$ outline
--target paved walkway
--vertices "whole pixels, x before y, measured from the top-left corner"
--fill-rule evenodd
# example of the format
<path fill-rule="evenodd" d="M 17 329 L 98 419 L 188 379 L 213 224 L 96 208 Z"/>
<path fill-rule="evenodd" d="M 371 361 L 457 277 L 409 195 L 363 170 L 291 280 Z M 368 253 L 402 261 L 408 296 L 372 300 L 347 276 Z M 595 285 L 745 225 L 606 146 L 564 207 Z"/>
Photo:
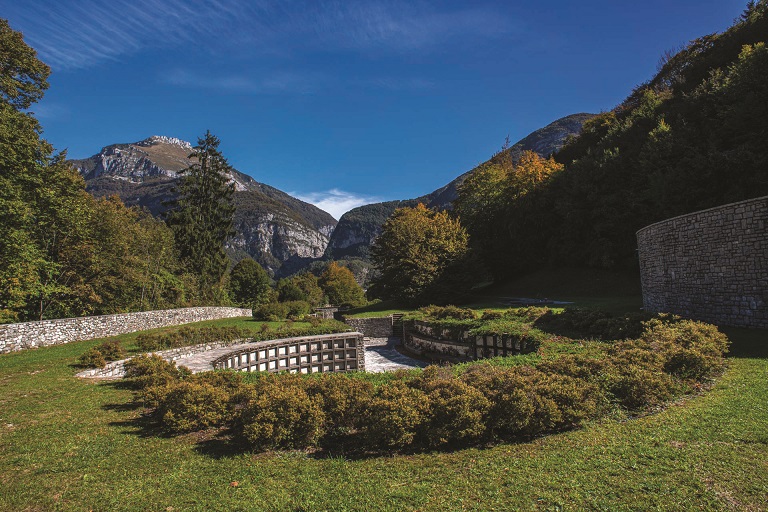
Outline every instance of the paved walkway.
<path fill-rule="evenodd" d="M 402 354 L 395 349 L 395 344 L 399 342 L 398 338 L 392 337 L 388 338 L 365 338 L 365 360 L 367 372 L 375 373 L 400 369 L 407 369 L 427 366 L 424 362 L 416 360 Z M 242 348 L 250 347 L 248 342 L 215 349 L 176 359 L 176 365 L 188 367 L 193 373 L 212 370 L 211 362 L 219 357 Z"/>
<path fill-rule="evenodd" d="M 414 359 L 402 354 L 395 349 L 395 345 L 400 342 L 399 338 L 392 337 L 388 338 L 365 338 L 365 357 L 366 371 L 372 373 L 376 373 L 401 369 L 408 369 L 427 366 L 427 363 Z"/>
<path fill-rule="evenodd" d="M 219 357 L 238 350 L 242 348 L 247 348 L 253 345 L 253 343 L 242 343 L 231 345 L 202 352 L 188 356 L 179 358 L 175 360 L 177 366 L 184 366 L 188 368 L 194 373 L 212 370 L 212 362 Z"/>

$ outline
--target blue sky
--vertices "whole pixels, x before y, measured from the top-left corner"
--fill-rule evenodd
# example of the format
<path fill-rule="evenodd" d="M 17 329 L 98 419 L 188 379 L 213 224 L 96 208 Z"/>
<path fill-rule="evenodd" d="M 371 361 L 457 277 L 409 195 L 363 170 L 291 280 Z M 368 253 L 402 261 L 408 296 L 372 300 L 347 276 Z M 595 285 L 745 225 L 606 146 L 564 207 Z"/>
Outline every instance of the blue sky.
<path fill-rule="evenodd" d="M 560 1 L 460 1 L 121 0 L 0 0 L 0 12 L 53 69 L 46 98 L 32 109 L 43 124 L 45 137 L 58 149 L 67 149 L 71 158 L 84 158 L 111 143 L 137 141 L 152 135 L 168 135 L 194 141 L 208 129 L 222 139 L 221 149 L 232 165 L 259 180 L 319 205 L 337 217 L 346 209 L 372 201 L 414 198 L 440 187 L 497 151 L 508 134 L 512 142 L 560 117 L 576 112 L 597 112 L 615 107 L 636 85 L 653 76 L 661 53 L 702 35 L 726 29 L 745 7 L 747 0 Z"/>

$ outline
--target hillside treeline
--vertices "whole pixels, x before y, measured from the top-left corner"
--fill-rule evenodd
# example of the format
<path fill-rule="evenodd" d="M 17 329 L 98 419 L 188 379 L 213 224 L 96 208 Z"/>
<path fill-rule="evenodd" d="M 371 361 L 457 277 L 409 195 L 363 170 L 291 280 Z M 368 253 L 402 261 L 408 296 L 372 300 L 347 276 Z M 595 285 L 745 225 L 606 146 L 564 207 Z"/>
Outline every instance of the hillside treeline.
<path fill-rule="evenodd" d="M 675 54 L 663 58 L 656 76 L 637 87 L 621 105 L 585 123 L 582 133 L 548 161 L 530 153 L 516 165 L 502 153 L 468 179 L 460 190 L 455 209 L 495 279 L 503 279 L 544 264 L 636 268 L 636 230 L 654 222 L 705 208 L 768 194 L 768 0 L 750 3 L 741 17 L 725 32 L 697 38 Z"/>

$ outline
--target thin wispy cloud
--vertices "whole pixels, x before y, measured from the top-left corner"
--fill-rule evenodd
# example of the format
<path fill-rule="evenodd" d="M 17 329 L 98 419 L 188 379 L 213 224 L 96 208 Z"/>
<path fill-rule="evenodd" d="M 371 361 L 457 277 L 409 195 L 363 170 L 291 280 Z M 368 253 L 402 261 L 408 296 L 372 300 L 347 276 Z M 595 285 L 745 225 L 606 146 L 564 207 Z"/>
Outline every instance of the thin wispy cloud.
<path fill-rule="evenodd" d="M 441 11 L 426 3 L 373 0 L 364 1 L 214 0 L 62 0 L 55 2 L 40 0 L 27 0 L 7 5 L 3 9 L 15 28 L 22 30 L 28 42 L 37 49 L 43 59 L 57 69 L 84 68 L 144 51 L 161 51 L 191 45 L 204 52 L 214 48 L 250 55 L 277 55 L 289 52 L 345 51 L 393 51 L 428 50 L 453 40 L 467 42 L 510 34 L 516 31 L 515 24 L 492 8 L 472 5 L 449 11 Z"/>
<path fill-rule="evenodd" d="M 317 91 L 325 87 L 329 80 L 324 74 L 304 72 L 300 73 L 288 71 L 276 71 L 256 77 L 252 77 L 244 75 L 232 75 L 216 76 L 206 75 L 182 69 L 173 69 L 159 76 L 162 82 L 176 86 L 209 89 L 227 92 L 245 94 L 269 94 L 286 93 L 309 94 Z"/>
<path fill-rule="evenodd" d="M 290 194 L 303 201 L 310 203 L 327 212 L 338 220 L 346 212 L 356 207 L 381 201 L 381 199 L 373 196 L 365 196 L 333 188 L 327 191 L 304 193 L 291 192 Z"/>

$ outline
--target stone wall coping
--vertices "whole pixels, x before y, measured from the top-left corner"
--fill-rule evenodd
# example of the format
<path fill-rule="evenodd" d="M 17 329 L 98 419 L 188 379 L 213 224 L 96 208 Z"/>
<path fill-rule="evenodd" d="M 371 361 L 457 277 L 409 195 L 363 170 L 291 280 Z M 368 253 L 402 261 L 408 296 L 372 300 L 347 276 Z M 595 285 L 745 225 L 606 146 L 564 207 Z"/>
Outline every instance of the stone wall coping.
<path fill-rule="evenodd" d="M 165 310 L 151 310 L 135 312 L 117 313 L 102 315 L 98 315 L 50 319 L 4 324 L 0 324 L 0 330 L 5 329 L 10 329 L 19 326 L 27 326 L 31 327 L 49 325 L 69 321 L 73 322 L 77 321 L 81 322 L 85 322 L 98 319 L 111 320 L 115 320 L 127 316 L 139 316 L 160 313 L 168 313 L 189 311 L 203 309 L 233 309 L 231 310 L 239 309 L 243 311 L 243 316 L 252 316 L 252 310 L 244 308 L 225 306 L 194 306 L 192 307 L 167 309 Z"/>
<path fill-rule="evenodd" d="M 636 233 L 637 235 L 646 230 L 655 226 L 669 223 L 673 221 L 701 214 L 706 212 L 710 212 L 722 209 L 725 209 L 745 203 L 760 202 L 758 201 L 764 200 L 768 201 L 768 196 L 761 196 L 749 199 L 726 204 L 713 207 L 688 213 L 662 220 L 639 229 Z"/>

